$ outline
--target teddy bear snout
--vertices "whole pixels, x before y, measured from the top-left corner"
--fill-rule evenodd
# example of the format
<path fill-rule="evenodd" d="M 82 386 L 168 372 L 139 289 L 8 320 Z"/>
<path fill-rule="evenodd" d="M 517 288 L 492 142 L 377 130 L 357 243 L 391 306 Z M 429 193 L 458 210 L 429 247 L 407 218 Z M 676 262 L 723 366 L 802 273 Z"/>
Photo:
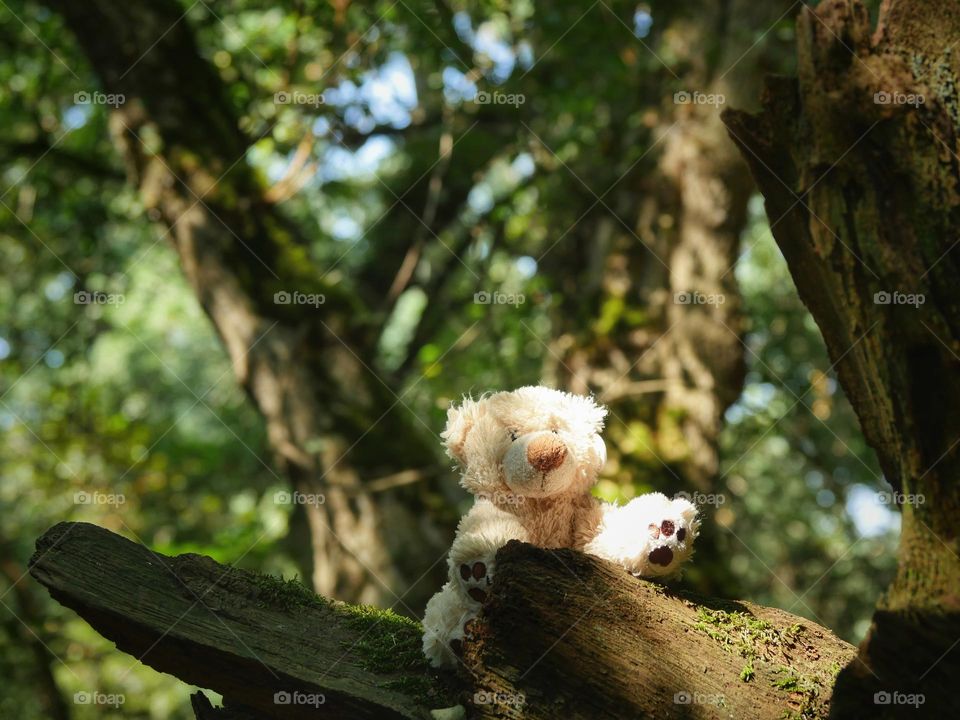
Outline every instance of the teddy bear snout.
<path fill-rule="evenodd" d="M 526 453 L 528 463 L 540 473 L 547 473 L 561 466 L 565 461 L 567 454 L 567 448 L 564 442 L 555 434 L 546 434 L 534 438 L 527 446 Z"/>

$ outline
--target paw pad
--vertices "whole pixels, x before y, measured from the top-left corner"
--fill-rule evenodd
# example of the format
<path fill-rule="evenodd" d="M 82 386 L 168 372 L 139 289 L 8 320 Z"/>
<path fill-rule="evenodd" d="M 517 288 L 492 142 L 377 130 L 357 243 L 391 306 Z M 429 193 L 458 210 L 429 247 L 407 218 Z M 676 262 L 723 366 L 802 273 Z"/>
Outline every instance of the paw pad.
<path fill-rule="evenodd" d="M 481 589 L 476 587 L 468 588 L 468 595 L 473 599 L 478 602 L 485 602 L 487 596 L 486 592 Z"/>
<path fill-rule="evenodd" d="M 673 552 L 668 546 L 661 546 L 652 551 L 648 556 L 649 562 L 655 565 L 665 566 L 663 567 L 669 566 L 673 559 Z"/>
<path fill-rule="evenodd" d="M 477 561 L 471 564 L 467 563 L 461 564 L 458 569 L 464 590 L 471 599 L 479 603 L 485 603 L 489 594 L 487 589 L 492 583 L 491 575 L 488 571 L 488 566 L 485 562 Z"/>

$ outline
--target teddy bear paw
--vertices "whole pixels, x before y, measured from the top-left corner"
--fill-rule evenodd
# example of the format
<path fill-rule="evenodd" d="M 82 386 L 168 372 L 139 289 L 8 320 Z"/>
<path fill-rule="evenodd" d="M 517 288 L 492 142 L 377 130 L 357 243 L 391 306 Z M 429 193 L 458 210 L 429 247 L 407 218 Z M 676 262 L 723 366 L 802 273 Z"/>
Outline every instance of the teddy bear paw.
<path fill-rule="evenodd" d="M 459 574 L 462 588 L 467 596 L 477 603 L 484 603 L 488 599 L 493 579 L 492 570 L 493 562 L 478 561 L 461 563 L 459 567 Z"/>
<path fill-rule="evenodd" d="M 643 576 L 665 576 L 675 574 L 692 553 L 694 540 L 696 536 L 696 523 L 694 519 L 679 517 L 670 517 L 648 524 L 646 531 L 647 535 L 647 542 L 639 560 L 639 566 L 633 573 Z"/>

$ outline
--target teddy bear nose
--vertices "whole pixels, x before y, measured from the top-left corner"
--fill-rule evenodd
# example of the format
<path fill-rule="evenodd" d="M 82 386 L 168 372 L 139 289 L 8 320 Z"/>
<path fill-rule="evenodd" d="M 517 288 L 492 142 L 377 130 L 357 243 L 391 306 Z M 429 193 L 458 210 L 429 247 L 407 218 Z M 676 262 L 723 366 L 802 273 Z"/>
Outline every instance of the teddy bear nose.
<path fill-rule="evenodd" d="M 547 473 L 563 464 L 567 454 L 567 448 L 561 439 L 554 434 L 546 434 L 538 437 L 531 441 L 527 448 L 527 459 L 529 464 L 541 473 Z"/>

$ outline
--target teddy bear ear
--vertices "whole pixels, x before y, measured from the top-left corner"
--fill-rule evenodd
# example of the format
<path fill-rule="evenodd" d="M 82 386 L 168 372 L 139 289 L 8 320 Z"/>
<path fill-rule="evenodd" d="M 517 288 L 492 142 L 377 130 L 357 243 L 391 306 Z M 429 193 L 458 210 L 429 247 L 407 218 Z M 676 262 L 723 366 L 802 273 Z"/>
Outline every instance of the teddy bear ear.
<path fill-rule="evenodd" d="M 607 459 L 607 453 L 604 440 L 598 434 L 594 436 L 592 448 L 593 458 L 598 472 L 602 471 Z"/>
<path fill-rule="evenodd" d="M 466 398 L 459 407 L 452 406 L 448 408 L 446 428 L 441 434 L 448 455 L 461 464 L 465 464 L 466 460 L 464 449 L 467 436 L 473 425 L 477 402 Z"/>
<path fill-rule="evenodd" d="M 583 398 L 586 404 L 585 415 L 587 420 L 595 432 L 600 433 L 603 429 L 604 425 L 604 421 L 608 413 L 607 407 L 599 403 L 592 396 Z"/>

